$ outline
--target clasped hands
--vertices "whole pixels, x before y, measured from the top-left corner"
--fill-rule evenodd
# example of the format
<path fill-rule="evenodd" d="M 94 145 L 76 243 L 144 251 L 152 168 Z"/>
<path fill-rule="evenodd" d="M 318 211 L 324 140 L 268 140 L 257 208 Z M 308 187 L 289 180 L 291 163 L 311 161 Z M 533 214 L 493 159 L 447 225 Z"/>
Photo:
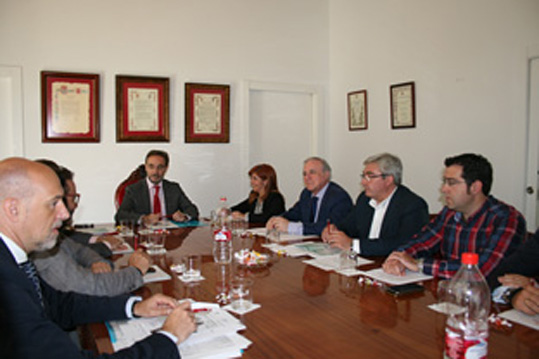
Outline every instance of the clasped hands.
<path fill-rule="evenodd" d="M 197 327 L 194 314 L 191 310 L 191 305 L 188 301 L 179 304 L 177 300 L 173 298 L 159 293 L 145 300 L 136 303 L 133 308 L 133 313 L 138 316 L 143 317 L 153 317 L 166 315 L 167 317 L 161 329 L 162 330 L 174 335 L 178 340 L 177 344 L 181 343 L 189 337 L 189 335 L 195 331 Z"/>
<path fill-rule="evenodd" d="M 523 312 L 529 315 L 539 314 L 539 289 L 535 280 L 529 278 L 521 275 L 513 274 L 507 274 L 497 279 L 502 285 L 513 288 L 521 288 L 523 289 L 512 297 L 512 304 L 514 308 Z"/>
<path fill-rule="evenodd" d="M 156 214 L 151 213 L 153 214 L 149 214 L 142 217 L 142 221 L 144 225 L 153 225 L 160 221 L 163 217 L 160 213 L 154 213 Z M 188 216 L 179 210 L 175 211 L 170 217 L 173 221 L 180 222 L 184 222 L 188 220 L 189 218 Z"/>

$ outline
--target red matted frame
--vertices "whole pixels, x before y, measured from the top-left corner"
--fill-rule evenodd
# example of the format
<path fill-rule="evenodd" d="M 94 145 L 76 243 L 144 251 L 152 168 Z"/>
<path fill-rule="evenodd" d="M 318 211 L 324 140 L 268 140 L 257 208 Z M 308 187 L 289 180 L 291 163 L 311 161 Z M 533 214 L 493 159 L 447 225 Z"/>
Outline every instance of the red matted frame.
<path fill-rule="evenodd" d="M 148 77 L 116 75 L 116 142 L 169 142 L 169 79 L 158 77 Z M 148 118 L 141 119 L 136 117 L 138 112 L 138 107 Z"/>
<path fill-rule="evenodd" d="M 95 74 L 42 71 L 41 76 L 42 126 L 42 142 L 100 142 L 99 123 L 100 108 L 99 103 L 99 75 Z"/>
<path fill-rule="evenodd" d="M 185 143 L 229 143 L 229 127 L 230 129 L 229 108 L 230 86 L 226 85 L 191 83 L 185 83 Z"/>
<path fill-rule="evenodd" d="M 368 127 L 368 119 L 367 96 L 367 90 L 361 90 L 357 91 L 348 93 L 348 122 L 350 131 L 362 130 L 366 130 Z"/>

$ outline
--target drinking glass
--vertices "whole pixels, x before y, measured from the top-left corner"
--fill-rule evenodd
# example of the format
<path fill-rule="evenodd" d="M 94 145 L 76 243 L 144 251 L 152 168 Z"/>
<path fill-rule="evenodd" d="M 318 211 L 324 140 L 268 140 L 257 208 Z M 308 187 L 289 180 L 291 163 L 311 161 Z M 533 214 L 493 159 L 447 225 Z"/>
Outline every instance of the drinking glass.
<path fill-rule="evenodd" d="M 253 296 L 252 287 L 253 281 L 248 278 L 243 278 L 237 277 L 232 281 L 231 286 L 231 290 L 230 294 L 231 300 L 231 305 L 233 309 L 238 311 L 242 311 L 250 309 L 253 304 Z"/>
<path fill-rule="evenodd" d="M 279 243 L 280 241 L 280 232 L 279 230 L 275 228 L 270 228 L 272 229 L 268 229 L 266 233 L 266 238 L 268 242 L 273 243 Z"/>
<path fill-rule="evenodd" d="M 189 255 L 184 258 L 185 269 L 184 274 L 183 274 L 186 279 L 195 279 L 200 277 L 201 275 L 201 256 L 199 255 Z"/>
<path fill-rule="evenodd" d="M 154 231 L 148 235 L 148 242 L 149 246 L 148 251 L 147 249 L 148 254 L 153 255 L 165 254 L 166 252 L 165 246 L 166 232 L 162 230 L 156 230 Z"/>

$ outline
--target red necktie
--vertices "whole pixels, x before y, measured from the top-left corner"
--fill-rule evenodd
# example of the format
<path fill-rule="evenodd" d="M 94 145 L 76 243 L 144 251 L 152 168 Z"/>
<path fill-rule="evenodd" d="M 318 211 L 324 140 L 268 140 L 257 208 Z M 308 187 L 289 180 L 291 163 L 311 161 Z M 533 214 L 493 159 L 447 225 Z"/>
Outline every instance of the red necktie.
<path fill-rule="evenodd" d="M 153 213 L 156 214 L 161 214 L 161 205 L 159 197 L 159 190 L 160 186 L 159 185 L 155 185 L 154 188 L 155 189 L 153 205 Z"/>

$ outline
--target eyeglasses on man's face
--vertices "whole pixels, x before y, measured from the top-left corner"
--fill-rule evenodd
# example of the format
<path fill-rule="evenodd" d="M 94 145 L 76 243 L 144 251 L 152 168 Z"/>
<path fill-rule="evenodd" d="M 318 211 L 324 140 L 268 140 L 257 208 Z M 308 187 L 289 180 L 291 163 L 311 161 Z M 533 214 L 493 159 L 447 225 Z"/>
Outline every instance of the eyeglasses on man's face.
<path fill-rule="evenodd" d="M 367 173 L 363 173 L 361 174 L 361 178 L 367 180 L 365 181 L 369 182 L 372 180 L 380 177 L 384 179 L 388 176 L 388 174 L 380 173 L 381 174 L 376 174 L 368 172 Z"/>
<path fill-rule="evenodd" d="M 461 180 L 454 178 L 443 177 L 442 180 L 442 184 L 445 185 L 452 187 L 458 184 L 467 183 L 463 180 Z"/>
<path fill-rule="evenodd" d="M 66 199 L 67 198 L 71 198 L 75 204 L 78 204 L 80 200 L 81 195 L 78 193 L 74 193 L 76 194 L 65 194 Z"/>

